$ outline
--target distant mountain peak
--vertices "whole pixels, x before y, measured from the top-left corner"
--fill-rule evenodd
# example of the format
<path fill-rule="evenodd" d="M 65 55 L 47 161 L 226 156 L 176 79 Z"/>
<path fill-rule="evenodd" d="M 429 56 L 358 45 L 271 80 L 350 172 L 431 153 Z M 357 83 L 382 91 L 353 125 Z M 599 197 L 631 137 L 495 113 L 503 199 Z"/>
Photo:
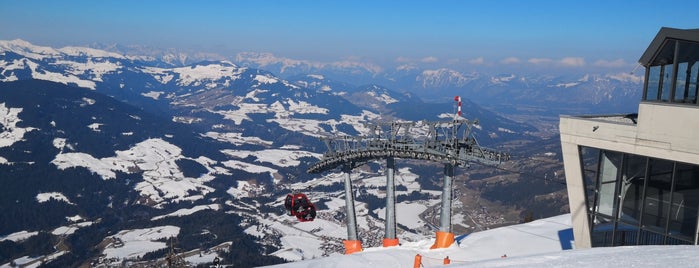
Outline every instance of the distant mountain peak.
<path fill-rule="evenodd" d="M 20 39 L 17 39 L 9 41 L 0 40 L 0 50 L 10 51 L 35 59 L 40 59 L 46 56 L 82 56 L 96 58 L 104 58 L 108 57 L 113 58 L 124 59 L 125 57 L 121 54 L 110 52 L 103 50 L 86 47 L 73 46 L 69 46 L 57 49 L 50 47 L 35 45 L 27 41 Z"/>
<path fill-rule="evenodd" d="M 342 60 L 327 62 L 294 59 L 283 57 L 279 57 L 267 52 L 243 52 L 236 55 L 235 61 L 245 65 L 257 68 L 266 69 L 276 73 L 295 75 L 309 73 L 313 73 L 317 71 L 324 71 L 331 70 L 335 72 L 340 72 L 354 74 L 362 74 L 377 75 L 383 72 L 383 67 L 369 62 L 354 58 L 350 58 Z"/>
<path fill-rule="evenodd" d="M 415 80 L 422 83 L 422 87 L 427 88 L 435 87 L 454 86 L 462 86 L 471 81 L 479 77 L 479 74 L 475 73 L 468 74 L 464 74 L 458 71 L 446 68 L 442 68 L 434 70 L 423 70 L 421 74 Z"/>

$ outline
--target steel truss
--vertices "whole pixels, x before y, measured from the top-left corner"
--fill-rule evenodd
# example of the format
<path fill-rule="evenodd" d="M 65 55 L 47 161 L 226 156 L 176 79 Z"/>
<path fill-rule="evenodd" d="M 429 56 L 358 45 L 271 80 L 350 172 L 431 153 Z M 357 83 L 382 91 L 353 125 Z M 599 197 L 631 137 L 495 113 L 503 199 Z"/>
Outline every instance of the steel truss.
<path fill-rule="evenodd" d="M 444 176 L 439 230 L 436 234 L 436 240 L 432 248 L 445 248 L 454 243 L 454 236 L 451 232 L 451 190 L 455 166 L 467 166 L 472 162 L 493 165 L 509 160 L 509 154 L 482 147 L 478 143 L 472 133 L 473 126 L 478 124 L 477 120 L 473 122 L 461 117 L 459 113 L 452 121 L 437 121 L 369 123 L 365 124 L 368 134 L 364 136 L 339 136 L 322 138 L 327 148 L 321 160 L 308 169 L 308 173 L 320 173 L 340 167 L 345 174 L 345 187 L 348 239 L 344 241 L 347 255 L 362 250 L 360 240 L 358 240 L 353 193 L 350 173 L 353 168 L 373 160 L 386 159 L 387 164 L 386 185 L 386 220 L 384 246 L 395 246 L 399 244 L 396 234 L 394 172 L 394 158 L 425 160 L 444 164 Z"/>
<path fill-rule="evenodd" d="M 479 146 L 472 134 L 472 125 L 477 125 L 478 121 L 472 122 L 463 118 L 447 121 L 395 122 L 364 124 L 371 132 L 366 136 L 343 136 L 322 138 L 327 148 L 321 160 L 308 169 L 308 173 L 321 173 L 348 164 L 355 166 L 374 160 L 383 159 L 390 157 L 398 158 L 424 160 L 459 166 L 467 166 L 471 162 L 492 165 L 509 160 L 509 155 L 495 150 Z"/>

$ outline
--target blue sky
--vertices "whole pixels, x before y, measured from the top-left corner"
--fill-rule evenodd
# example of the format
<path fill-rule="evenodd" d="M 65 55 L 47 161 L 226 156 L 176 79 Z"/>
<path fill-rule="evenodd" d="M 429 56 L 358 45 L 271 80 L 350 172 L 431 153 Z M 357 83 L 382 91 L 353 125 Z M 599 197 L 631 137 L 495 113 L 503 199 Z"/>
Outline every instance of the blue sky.
<path fill-rule="evenodd" d="M 597 64 L 633 66 L 661 26 L 699 29 L 699 1 L 523 1 L 515 0 L 493 1 L 195 1 L 67 1 L 1 0 L 0 39 L 23 39 L 36 44 L 52 46 L 85 45 L 93 42 L 189 49 L 232 55 L 242 51 L 271 52 L 276 55 L 298 59 L 329 61 L 351 57 L 381 61 L 398 61 L 421 60 L 425 62 L 461 61 L 472 64 L 496 65 L 553 62 L 589 66 Z"/>

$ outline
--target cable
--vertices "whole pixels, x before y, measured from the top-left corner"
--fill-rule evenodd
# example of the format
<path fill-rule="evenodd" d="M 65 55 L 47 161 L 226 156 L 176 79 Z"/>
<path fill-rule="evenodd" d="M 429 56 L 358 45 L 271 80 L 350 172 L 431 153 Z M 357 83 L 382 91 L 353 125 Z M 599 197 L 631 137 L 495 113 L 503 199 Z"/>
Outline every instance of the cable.
<path fill-rule="evenodd" d="M 550 180 L 546 178 L 542 178 L 536 175 L 519 171 L 517 171 L 506 169 L 501 167 L 493 166 L 488 166 L 495 169 L 508 172 L 525 176 L 531 178 L 539 180 L 543 180 L 547 182 L 551 182 L 563 185 L 567 185 L 565 181 L 551 180 Z M 487 166 L 489 165 L 485 165 L 483 166 Z"/>
<path fill-rule="evenodd" d="M 542 180 L 546 182 L 550 182 L 563 185 L 567 185 L 565 181 L 556 180 L 545 178 L 547 177 L 541 178 L 541 176 L 540 175 L 536 175 L 536 174 L 513 170 L 501 167 L 497 165 L 492 165 L 480 163 L 475 163 L 481 166 L 493 168 L 494 169 L 503 171 L 515 174 L 517 174 L 537 180 Z M 531 161 L 549 164 L 558 164 L 561 162 L 539 160 L 529 159 Z M 546 174 L 543 175 L 546 176 Z"/>
<path fill-rule="evenodd" d="M 641 65 L 639 62 L 630 73 L 631 74 L 633 75 L 637 68 L 641 66 Z"/>
<path fill-rule="evenodd" d="M 448 259 L 452 262 L 459 262 L 464 263 L 471 262 L 473 261 L 461 260 L 457 260 L 453 259 L 448 256 L 445 256 L 445 258 L 437 258 L 424 255 L 420 254 L 423 259 L 426 259 L 433 260 L 441 262 L 442 261 L 446 258 L 450 258 Z M 422 262 L 421 263 L 422 265 Z"/>

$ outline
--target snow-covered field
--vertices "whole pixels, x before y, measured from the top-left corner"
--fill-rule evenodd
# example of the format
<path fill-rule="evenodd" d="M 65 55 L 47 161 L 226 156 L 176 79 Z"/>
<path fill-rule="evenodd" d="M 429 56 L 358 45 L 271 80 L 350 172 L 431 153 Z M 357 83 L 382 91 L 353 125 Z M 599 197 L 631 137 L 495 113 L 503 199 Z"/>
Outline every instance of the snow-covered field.
<path fill-rule="evenodd" d="M 16 242 L 22 241 L 31 237 L 38 234 L 38 231 L 29 232 L 27 231 L 21 231 L 13 233 L 12 233 L 3 237 L 0 237 L 0 241 L 4 241 L 6 240 Z"/>
<path fill-rule="evenodd" d="M 473 233 L 463 238 L 457 237 L 457 243 L 448 248 L 429 250 L 435 239 L 404 243 L 399 246 L 386 248 L 366 248 L 361 252 L 349 255 L 336 254 L 325 258 L 289 263 L 273 266 L 282 268 L 313 267 L 357 268 L 362 267 L 413 267 L 417 253 L 421 256 L 421 267 L 429 267 L 442 266 L 447 256 L 451 263 L 449 267 L 611 267 L 696 267 L 699 262 L 699 246 L 641 246 L 563 250 L 572 248 L 572 236 L 569 213 L 524 224 L 509 226 Z"/>
<path fill-rule="evenodd" d="M 20 112 L 22 112 L 23 108 L 17 108 L 7 107 L 4 102 L 0 104 L 0 125 L 3 126 L 2 131 L 0 134 L 0 148 L 4 147 L 8 147 L 19 141 L 23 139 L 24 134 L 35 129 L 30 127 L 25 128 L 17 127 L 17 123 L 22 121 L 18 116 Z"/>
<path fill-rule="evenodd" d="M 157 240 L 166 239 L 171 237 L 175 237 L 179 234 L 180 228 L 175 226 L 161 226 L 151 228 L 128 230 L 124 230 L 111 237 L 113 242 L 106 247 L 103 252 L 107 258 L 129 259 L 142 257 L 146 253 L 167 247 L 167 243 L 156 241 Z"/>
<path fill-rule="evenodd" d="M 171 213 L 164 215 L 154 217 L 150 220 L 154 221 L 167 217 L 179 217 L 193 214 L 193 213 L 204 210 L 218 210 L 222 207 L 218 204 L 214 204 L 210 205 L 201 205 L 186 209 L 180 209 L 172 213 Z"/>

